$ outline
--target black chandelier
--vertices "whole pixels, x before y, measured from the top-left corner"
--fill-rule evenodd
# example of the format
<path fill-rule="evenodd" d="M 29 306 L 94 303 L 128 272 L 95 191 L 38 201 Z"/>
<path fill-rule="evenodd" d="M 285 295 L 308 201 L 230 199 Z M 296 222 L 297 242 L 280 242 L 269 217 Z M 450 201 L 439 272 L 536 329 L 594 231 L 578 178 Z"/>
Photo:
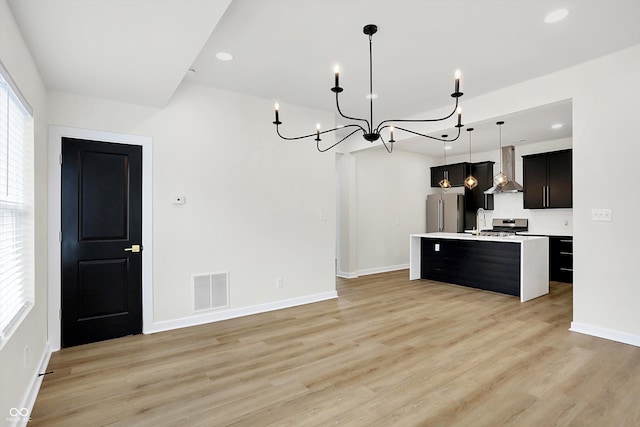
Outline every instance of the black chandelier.
<path fill-rule="evenodd" d="M 394 134 L 395 129 L 415 135 L 439 141 L 452 142 L 458 139 L 460 135 L 461 123 L 461 110 L 458 105 L 459 99 L 463 94 L 460 90 L 460 71 L 455 72 L 455 89 L 451 95 L 455 100 L 455 105 L 452 112 L 444 117 L 431 119 L 396 119 L 382 120 L 374 129 L 373 115 L 372 54 L 372 37 L 377 31 L 377 25 L 370 24 L 363 27 L 363 31 L 369 38 L 369 83 L 370 115 L 368 119 L 347 116 L 342 111 L 339 104 L 339 95 L 344 89 L 339 86 L 339 68 L 335 67 L 335 86 L 330 89 L 336 95 L 336 108 L 341 117 L 349 120 L 361 122 L 343 125 L 332 129 L 321 131 L 318 123 L 315 133 L 296 137 L 286 137 L 281 134 L 279 127 L 282 123 L 279 119 L 279 104 L 275 103 L 275 125 L 278 136 L 286 140 L 296 140 L 314 137 L 314 135 L 318 151 L 325 152 L 339 144 L 358 132 L 362 132 L 364 139 L 372 143 L 380 139 L 389 153 L 393 152 Z M 457 134 L 454 139 L 439 138 L 394 125 L 394 123 L 420 123 L 444 121 L 453 116 L 457 111 Z M 320 135 L 348 128 L 355 129 L 332 145 L 325 148 L 320 148 Z M 380 131 L 389 127 L 389 140 L 385 141 Z"/>

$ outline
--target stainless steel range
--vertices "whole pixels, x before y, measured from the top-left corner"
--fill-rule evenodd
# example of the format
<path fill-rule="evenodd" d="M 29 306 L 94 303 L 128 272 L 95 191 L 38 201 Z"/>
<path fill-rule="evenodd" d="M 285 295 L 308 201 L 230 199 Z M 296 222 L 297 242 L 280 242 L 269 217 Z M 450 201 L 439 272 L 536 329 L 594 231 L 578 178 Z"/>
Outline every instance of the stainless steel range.
<path fill-rule="evenodd" d="M 528 219 L 498 218 L 492 219 L 492 229 L 488 230 L 482 230 L 479 235 L 488 236 L 501 236 L 499 237 L 514 236 L 518 232 L 528 231 Z"/>

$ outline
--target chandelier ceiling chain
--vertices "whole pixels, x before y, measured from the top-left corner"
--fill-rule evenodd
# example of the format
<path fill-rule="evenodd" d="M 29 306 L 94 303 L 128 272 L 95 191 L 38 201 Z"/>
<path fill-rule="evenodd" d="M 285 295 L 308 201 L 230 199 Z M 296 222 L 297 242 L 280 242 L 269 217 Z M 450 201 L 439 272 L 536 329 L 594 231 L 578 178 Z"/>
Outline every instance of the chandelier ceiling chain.
<path fill-rule="evenodd" d="M 459 99 L 463 94 L 460 90 L 460 71 L 455 72 L 455 89 L 451 95 L 456 101 L 452 112 L 444 117 L 429 119 L 394 119 L 382 120 L 374 129 L 373 92 L 372 39 L 373 34 L 377 33 L 377 25 L 369 24 L 363 27 L 363 33 L 369 36 L 369 92 L 368 96 L 370 103 L 369 119 L 350 117 L 343 113 L 339 104 L 339 94 L 345 90 L 339 86 L 339 68 L 335 66 L 335 86 L 330 89 L 336 96 L 336 110 L 343 119 L 366 123 L 366 128 L 358 123 L 353 123 L 342 125 L 332 129 L 321 131 L 320 124 L 317 124 L 315 133 L 294 137 L 286 137 L 281 134 L 279 126 L 283 123 L 279 118 L 279 103 L 275 103 L 275 119 L 273 123 L 276 127 L 276 131 L 279 137 L 286 140 L 297 140 L 314 137 L 318 152 L 325 152 L 336 146 L 358 132 L 362 132 L 364 139 L 372 143 L 379 139 L 390 154 L 393 150 L 394 134 L 395 129 L 414 135 L 439 141 L 452 142 L 459 138 L 462 126 L 461 119 L 461 110 L 459 106 Z M 443 121 L 451 117 L 457 112 L 457 134 L 454 138 L 449 140 L 428 135 L 402 127 L 398 127 L 393 123 L 423 123 Z M 320 147 L 321 140 L 320 135 L 327 133 L 350 128 L 354 130 L 330 146 L 325 148 Z M 386 142 L 380 131 L 389 128 L 389 138 Z"/>

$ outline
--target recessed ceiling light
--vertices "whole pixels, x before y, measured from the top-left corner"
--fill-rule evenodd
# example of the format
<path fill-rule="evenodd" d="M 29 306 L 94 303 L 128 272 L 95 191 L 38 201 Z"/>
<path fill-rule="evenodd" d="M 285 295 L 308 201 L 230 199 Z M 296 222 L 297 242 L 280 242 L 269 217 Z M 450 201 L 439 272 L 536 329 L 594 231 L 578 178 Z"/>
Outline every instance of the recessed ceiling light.
<path fill-rule="evenodd" d="M 545 16 L 544 21 L 547 23 L 555 23 L 560 21 L 566 18 L 569 13 L 570 12 L 566 9 L 559 9 L 549 13 Z"/>
<path fill-rule="evenodd" d="M 366 99 L 377 99 L 378 97 L 378 95 L 374 93 L 371 93 L 366 95 Z"/>
<path fill-rule="evenodd" d="M 551 126 L 552 129 L 559 129 L 563 127 L 564 126 L 560 123 L 556 123 Z"/>
<path fill-rule="evenodd" d="M 232 54 L 227 52 L 218 52 L 217 54 L 216 52 L 216 57 L 218 60 L 225 61 L 230 61 L 234 58 Z"/>

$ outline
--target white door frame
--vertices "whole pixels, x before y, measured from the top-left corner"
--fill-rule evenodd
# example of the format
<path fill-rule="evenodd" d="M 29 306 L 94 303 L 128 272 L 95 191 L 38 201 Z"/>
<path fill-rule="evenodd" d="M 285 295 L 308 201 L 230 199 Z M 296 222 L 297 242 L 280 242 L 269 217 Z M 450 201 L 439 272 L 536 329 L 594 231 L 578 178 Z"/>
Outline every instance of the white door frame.
<path fill-rule="evenodd" d="M 142 146 L 142 215 L 142 244 L 144 249 L 142 253 L 142 293 L 143 333 L 150 329 L 153 323 L 152 262 L 152 138 L 143 136 L 58 126 L 49 126 L 48 169 L 48 338 L 50 351 L 58 351 L 61 347 L 61 321 L 60 317 L 61 303 L 61 247 L 60 243 L 61 223 L 61 140 L 65 137 Z"/>

